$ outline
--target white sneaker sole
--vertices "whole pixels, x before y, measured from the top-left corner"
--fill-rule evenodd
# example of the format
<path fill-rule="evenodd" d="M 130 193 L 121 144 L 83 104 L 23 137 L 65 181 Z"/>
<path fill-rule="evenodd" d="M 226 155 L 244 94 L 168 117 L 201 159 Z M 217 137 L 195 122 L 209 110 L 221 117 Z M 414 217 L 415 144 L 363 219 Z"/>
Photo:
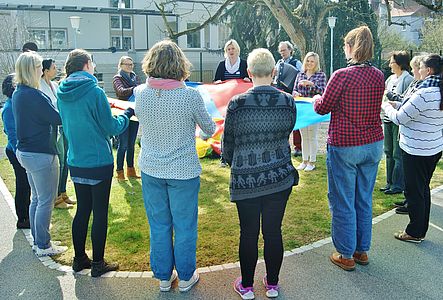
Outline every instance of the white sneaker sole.
<path fill-rule="evenodd" d="M 177 278 L 177 274 L 174 269 L 173 272 L 169 281 L 170 281 L 170 282 L 169 286 L 161 286 L 161 281 L 160 284 L 160 291 L 163 292 L 169 292 L 172 286 L 172 284 Z"/>
<path fill-rule="evenodd" d="M 186 292 L 190 290 L 199 280 L 199 275 L 198 273 L 194 273 L 196 274 L 196 278 L 195 281 L 194 281 L 188 285 L 184 287 L 180 287 L 179 285 L 179 291 L 182 292 Z"/>

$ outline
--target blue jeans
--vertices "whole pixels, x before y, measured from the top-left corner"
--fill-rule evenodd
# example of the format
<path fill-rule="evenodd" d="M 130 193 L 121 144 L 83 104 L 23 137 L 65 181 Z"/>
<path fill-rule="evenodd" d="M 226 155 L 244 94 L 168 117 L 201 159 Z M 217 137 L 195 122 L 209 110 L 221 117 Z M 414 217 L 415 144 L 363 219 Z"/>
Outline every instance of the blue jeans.
<path fill-rule="evenodd" d="M 119 136 L 119 142 L 117 152 L 117 170 L 123 170 L 124 160 L 126 154 L 127 167 L 134 167 L 134 158 L 135 144 L 138 130 L 139 126 L 139 122 L 134 121 L 130 121 L 128 128 L 121 134 Z"/>
<path fill-rule="evenodd" d="M 57 146 L 58 155 L 60 166 L 60 175 L 58 187 L 58 195 L 59 195 L 66 192 L 66 186 L 68 174 L 67 155 L 68 147 L 68 143 L 63 131 L 62 127 L 59 129 L 60 135 L 57 142 L 56 146 Z"/>
<path fill-rule="evenodd" d="M 57 188 L 59 177 L 59 163 L 57 155 L 43 153 L 23 152 L 17 150 L 16 154 L 19 162 L 26 170 L 31 191 L 31 201 L 29 209 L 29 216 L 31 231 L 35 243 L 41 249 L 46 249 L 50 247 L 50 238 L 49 227 L 55 199 L 57 195 Z"/>
<path fill-rule="evenodd" d="M 363 252 L 369 250 L 371 241 L 372 229 L 372 195 L 378 169 L 378 165 L 382 155 L 383 147 L 383 141 L 360 146 L 350 147 L 337 147 L 328 145 L 327 156 L 328 186 L 328 196 L 330 209 L 332 217 L 332 224 L 331 233 L 333 242 L 336 250 L 346 258 L 350 258 L 355 251 Z"/>
<path fill-rule="evenodd" d="M 189 280 L 192 276 L 196 268 L 196 252 L 197 230 L 198 208 L 198 194 L 200 186 L 200 177 L 187 180 L 163 179 L 152 177 L 142 172 L 142 188 L 145 208 L 150 227 L 150 261 L 152 270 L 156 278 L 162 280 L 169 280 L 175 265 L 180 280 Z"/>

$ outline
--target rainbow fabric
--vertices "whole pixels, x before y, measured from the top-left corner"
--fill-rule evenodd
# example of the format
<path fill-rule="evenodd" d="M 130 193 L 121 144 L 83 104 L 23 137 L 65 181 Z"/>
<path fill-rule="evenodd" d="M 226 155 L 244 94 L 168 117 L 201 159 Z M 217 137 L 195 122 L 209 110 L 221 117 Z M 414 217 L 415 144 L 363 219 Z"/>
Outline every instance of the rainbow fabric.
<path fill-rule="evenodd" d="M 252 87 L 252 83 L 246 82 L 240 79 L 229 80 L 219 84 L 203 84 L 195 82 L 186 82 L 186 85 L 197 89 L 204 100 L 205 105 L 209 113 L 216 123 L 217 127 L 216 131 L 212 137 L 205 141 L 197 137 L 197 151 L 200 157 L 209 156 L 213 151 L 217 154 L 220 154 L 220 140 L 223 132 L 224 118 L 230 99 L 234 96 L 245 92 Z M 323 116 L 316 113 L 313 108 L 312 98 L 306 98 L 299 97 L 295 98 L 297 110 L 297 114 L 296 123 L 293 130 L 296 130 L 320 122 L 326 122 L 330 120 L 330 114 L 324 115 Z M 124 110 L 129 107 L 134 107 L 134 103 L 108 98 L 111 106 L 115 110 Z M 197 129 L 196 136 L 199 136 L 199 129 Z"/>

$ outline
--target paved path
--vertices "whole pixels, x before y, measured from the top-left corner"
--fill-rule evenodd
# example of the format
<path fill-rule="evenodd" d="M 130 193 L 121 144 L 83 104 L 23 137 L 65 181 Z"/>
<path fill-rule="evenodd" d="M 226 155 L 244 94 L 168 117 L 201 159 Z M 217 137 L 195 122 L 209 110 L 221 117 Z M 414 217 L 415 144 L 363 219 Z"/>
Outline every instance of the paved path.
<path fill-rule="evenodd" d="M 357 266 L 356 272 L 346 272 L 331 264 L 328 259 L 333 247 L 329 240 L 296 250 L 284 259 L 280 280 L 282 286 L 280 299 L 443 299 L 443 187 L 433 191 L 433 205 L 431 215 L 431 225 L 425 241 L 418 245 L 398 241 L 393 238 L 393 233 L 404 228 L 409 217 L 396 215 L 391 211 L 374 220 L 373 242 L 368 266 Z M 0 219 L 2 223 L 0 227 L 0 299 L 235 299 L 240 299 L 232 290 L 231 283 L 239 274 L 238 267 L 201 274 L 200 282 L 189 293 L 180 294 L 176 288 L 168 293 L 159 293 L 157 280 L 150 278 L 94 278 L 50 269 L 42 264 L 33 254 L 23 232 L 15 229 L 15 219 L 4 197 L 0 193 Z M 256 299 L 266 299 L 260 278 L 264 275 L 264 266 L 261 262 L 256 269 Z"/>

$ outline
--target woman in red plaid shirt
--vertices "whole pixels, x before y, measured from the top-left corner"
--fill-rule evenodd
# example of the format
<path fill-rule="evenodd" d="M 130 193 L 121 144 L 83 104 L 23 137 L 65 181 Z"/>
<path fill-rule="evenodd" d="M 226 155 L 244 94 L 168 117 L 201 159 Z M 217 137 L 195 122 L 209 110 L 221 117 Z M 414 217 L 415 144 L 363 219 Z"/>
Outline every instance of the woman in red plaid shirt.
<path fill-rule="evenodd" d="M 315 96 L 314 108 L 317 113 L 324 114 L 331 112 L 331 120 L 329 128 L 327 143 L 328 197 L 332 218 L 332 240 L 337 251 L 330 256 L 330 261 L 345 270 L 351 271 L 355 269 L 355 263 L 363 265 L 369 264 L 367 252 L 370 247 L 372 228 L 372 196 L 379 163 L 383 150 L 383 135 L 380 117 L 380 107 L 384 90 L 384 77 L 381 71 L 371 65 L 369 61 L 373 55 L 373 39 L 370 29 L 364 25 L 349 32 L 344 39 L 344 51 L 349 64 L 346 68 L 340 69 L 333 73 L 322 96 Z"/>

